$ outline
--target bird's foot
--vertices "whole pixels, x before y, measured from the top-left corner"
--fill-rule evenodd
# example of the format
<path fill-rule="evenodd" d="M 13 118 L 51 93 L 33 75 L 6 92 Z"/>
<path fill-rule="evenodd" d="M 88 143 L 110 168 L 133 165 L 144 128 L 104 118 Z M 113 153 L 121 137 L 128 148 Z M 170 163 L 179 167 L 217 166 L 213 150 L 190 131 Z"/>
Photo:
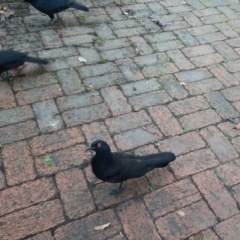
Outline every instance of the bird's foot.
<path fill-rule="evenodd" d="M 108 194 L 113 195 L 117 194 L 122 190 L 120 189 L 116 189 L 114 190 L 113 190 Z"/>

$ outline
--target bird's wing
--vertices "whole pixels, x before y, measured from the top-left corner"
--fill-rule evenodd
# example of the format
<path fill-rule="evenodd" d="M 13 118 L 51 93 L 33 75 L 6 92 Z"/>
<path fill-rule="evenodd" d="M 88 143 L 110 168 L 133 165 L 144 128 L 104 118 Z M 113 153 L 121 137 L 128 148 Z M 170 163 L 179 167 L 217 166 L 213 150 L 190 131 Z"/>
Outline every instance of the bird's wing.
<path fill-rule="evenodd" d="M 27 54 L 28 53 L 24 53 L 13 51 L 0 51 L 0 64 L 4 64 L 16 61 L 22 60 Z"/>
<path fill-rule="evenodd" d="M 114 167 L 119 170 L 118 171 L 119 175 L 118 176 L 121 180 L 122 181 L 133 178 L 137 178 L 142 176 L 147 173 L 150 169 L 147 168 L 149 168 L 146 164 L 146 162 L 141 160 L 141 159 L 134 155 L 125 153 L 113 153 L 114 163 Z"/>

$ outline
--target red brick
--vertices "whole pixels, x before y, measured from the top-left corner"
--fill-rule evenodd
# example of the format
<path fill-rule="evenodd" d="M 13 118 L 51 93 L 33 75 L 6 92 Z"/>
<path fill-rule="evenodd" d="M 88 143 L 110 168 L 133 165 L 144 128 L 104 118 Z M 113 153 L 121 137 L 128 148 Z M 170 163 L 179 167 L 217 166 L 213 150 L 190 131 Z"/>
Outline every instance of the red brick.
<path fill-rule="evenodd" d="M 135 49 L 137 49 L 137 52 L 141 55 L 151 54 L 153 51 L 153 50 L 143 38 L 139 36 L 136 36 L 131 38 L 131 42 Z"/>
<path fill-rule="evenodd" d="M 76 72 L 75 69 L 65 69 L 57 72 L 57 76 L 59 77 L 59 81 L 62 87 L 64 93 L 68 95 L 73 94 L 75 94 L 83 91 L 84 89 L 82 84 L 80 78 Z"/>
<path fill-rule="evenodd" d="M 235 102 L 240 100 L 240 96 L 239 92 L 240 90 L 240 86 L 236 86 L 238 87 L 227 88 L 222 91 L 222 93 L 226 98 L 227 100 Z"/>
<path fill-rule="evenodd" d="M 18 143 L 14 143 L 7 145 L 4 146 L 2 152 L 4 168 L 5 168 L 6 177 L 8 185 L 14 185 L 34 179 L 35 179 L 36 175 L 34 168 L 33 160 L 31 154 L 30 149 L 27 143 L 25 142 L 16 142 Z"/>
<path fill-rule="evenodd" d="M 209 145 L 213 151 L 217 156 L 221 162 L 226 162 L 239 157 L 237 156 L 239 156 L 237 152 L 230 143 L 227 139 L 216 127 L 212 126 L 208 127 L 208 128 L 201 130 L 201 134 Z"/>
<path fill-rule="evenodd" d="M 117 212 L 120 218 L 123 225 L 124 232 L 125 232 L 128 239 L 149 239 L 160 240 L 161 238 L 156 230 L 156 229 L 143 203 L 137 202 L 135 202 L 132 200 L 129 201 L 122 204 L 117 207 Z"/>
<path fill-rule="evenodd" d="M 175 32 L 178 36 L 181 41 L 187 46 L 193 46 L 198 45 L 198 42 L 195 37 L 190 34 L 186 29 L 179 29 L 181 30 L 176 30 Z M 190 19 L 192 20 L 186 18 L 186 16 L 184 13 L 181 14 L 185 20 L 186 21 L 190 24 L 191 24 L 190 22 L 191 20 L 193 24 L 197 24 L 202 23 L 191 13 L 185 13 L 190 15 L 188 16 L 193 19 Z M 183 16 L 184 14 L 185 16 Z M 194 22 L 196 23 L 193 23 Z"/>
<path fill-rule="evenodd" d="M 43 232 L 38 234 L 26 239 L 27 240 L 54 240 L 54 238 L 51 233 L 50 231 L 45 231 L 47 232 Z"/>
<path fill-rule="evenodd" d="M 14 91 L 21 91 L 36 88 L 50 85 L 57 84 L 58 82 L 57 78 L 56 80 L 56 76 L 53 72 L 53 74 L 47 73 L 43 73 L 45 74 L 34 75 L 34 76 L 18 78 L 16 82 L 15 80 L 13 83 L 13 87 Z"/>
<path fill-rule="evenodd" d="M 203 110 L 210 107 L 207 101 L 202 96 L 198 96 L 196 97 L 188 98 L 183 100 L 177 101 L 174 102 L 169 104 L 168 107 L 174 114 L 175 115 L 181 115 L 190 113 L 195 112 L 201 110 Z"/>
<path fill-rule="evenodd" d="M 220 122 L 221 120 L 220 116 L 213 110 L 211 109 L 207 109 L 209 110 L 205 110 L 197 112 L 184 116 L 179 120 L 184 128 L 187 128 L 188 130 L 192 130 L 214 124 Z"/>
<path fill-rule="evenodd" d="M 222 15 L 224 14 L 219 14 L 217 15 L 212 15 L 204 17 L 201 18 L 201 20 L 205 25 L 218 23 L 221 22 L 225 22 L 227 20 L 226 16 Z"/>
<path fill-rule="evenodd" d="M 84 34 L 89 33 L 93 33 L 94 31 L 94 29 L 89 27 L 83 26 L 75 26 L 71 27 L 61 28 L 57 30 L 60 35 L 64 37 L 66 37 L 76 35 Z"/>
<path fill-rule="evenodd" d="M 168 62 L 169 60 L 169 59 L 165 53 L 157 53 L 153 54 L 141 56 L 138 56 L 134 58 L 135 61 L 140 67 L 147 66 L 155 64 L 159 64 L 160 65 L 161 63 Z"/>
<path fill-rule="evenodd" d="M 31 140 L 30 144 L 32 152 L 35 156 L 39 156 L 47 153 L 66 148 L 85 141 L 83 136 L 79 128 L 72 128 L 68 129 L 55 132 L 50 135 L 44 135 L 35 137 Z"/>
<path fill-rule="evenodd" d="M 172 50 L 167 52 L 168 56 L 172 59 L 178 68 L 182 70 L 187 70 L 193 68 L 194 68 L 194 66 L 183 54 L 180 50 Z"/>
<path fill-rule="evenodd" d="M 193 236 L 188 239 L 191 240 L 199 240 L 204 239 L 208 240 L 206 239 L 211 240 L 219 240 L 219 239 L 213 230 L 209 229 L 206 230 L 201 232 L 193 235 Z"/>
<path fill-rule="evenodd" d="M 217 51 L 219 53 L 225 58 L 223 59 L 231 60 L 235 60 L 239 58 L 239 55 L 230 47 L 224 42 L 222 41 L 217 42 L 213 43 L 213 46 Z"/>
<path fill-rule="evenodd" d="M 199 46 L 190 47 L 182 49 L 182 50 L 188 58 L 189 57 L 195 57 L 197 56 L 209 54 L 215 52 L 215 51 L 211 45 L 197 45 Z"/>
<path fill-rule="evenodd" d="M 240 201 L 240 184 L 237 185 L 236 184 L 233 188 L 232 186 L 231 192 L 233 196 L 238 203 L 239 205 Z"/>
<path fill-rule="evenodd" d="M 176 155 L 180 155 L 183 154 L 205 147 L 206 144 L 204 142 L 200 136 L 195 132 L 191 132 L 180 136 L 178 136 L 164 140 L 159 142 L 159 147 L 160 151 L 168 151 L 172 152 Z M 194 142 L 193 140 L 194 138 Z"/>
<path fill-rule="evenodd" d="M 82 217 L 90 213 L 95 210 L 95 206 L 87 185 L 85 178 L 81 170 L 79 169 L 70 169 L 65 171 L 61 172 L 56 175 L 56 181 L 58 188 L 60 192 L 60 196 L 63 203 L 63 206 L 65 210 L 66 214 L 70 219 L 74 219 Z"/>
<path fill-rule="evenodd" d="M 87 125 L 83 125 L 82 127 L 82 131 L 83 131 L 87 141 L 90 144 L 94 141 L 98 139 L 106 141 L 109 145 L 113 151 L 116 151 L 116 148 L 104 123 L 100 122 L 92 122 L 91 124 Z"/>
<path fill-rule="evenodd" d="M 19 105 L 24 105 L 41 101 L 57 97 L 62 96 L 62 92 L 61 87 L 57 84 L 53 85 L 51 85 L 43 87 L 36 88 L 24 91 L 21 91 L 16 94 L 17 102 L 18 100 Z"/>
<path fill-rule="evenodd" d="M 61 150 L 51 153 L 47 155 L 44 155 L 36 159 L 35 162 L 36 168 L 38 173 L 42 175 L 52 174 L 57 172 L 60 170 L 64 170 L 73 166 L 78 166 L 82 164 L 85 160 L 90 158 L 89 154 L 85 153 L 86 146 L 84 145 L 76 145 L 76 146 Z M 50 168 L 47 164 L 44 159 L 49 156 L 52 160 L 52 165 Z"/>
<path fill-rule="evenodd" d="M 85 218 L 80 219 L 82 220 L 77 220 L 70 223 L 62 226 L 57 229 L 54 236 L 56 240 L 64 240 L 68 239 L 68 240 L 91 239 L 97 239 L 99 240 L 112 239 L 112 236 L 118 234 L 122 227 L 118 220 L 116 215 L 112 209 L 108 209 L 108 210 L 95 213 Z M 107 223 L 110 223 L 111 225 L 103 231 L 95 231 L 93 227 L 100 226 Z"/>
<path fill-rule="evenodd" d="M 57 98 L 57 103 L 59 108 L 61 112 L 63 112 L 67 110 L 71 110 L 73 109 L 80 108 L 88 106 L 97 104 L 103 102 L 103 101 L 99 93 L 95 92 L 91 93 L 74 95 Z"/>
<path fill-rule="evenodd" d="M 57 194 L 57 190 L 53 181 L 51 178 L 42 178 L 34 181 L 31 181 L 15 187 L 9 188 L 0 192 L 0 216 L 11 213 L 11 212 L 25 208 L 36 204 L 42 202 L 46 201 L 52 198 Z"/>
<path fill-rule="evenodd" d="M 63 36 L 62 40 L 65 45 L 69 46 L 73 45 L 72 46 L 80 44 L 93 42 L 96 38 L 97 37 L 89 34 L 82 34 L 84 35 L 80 35 L 64 37 Z"/>
<path fill-rule="evenodd" d="M 240 231 L 240 216 L 239 214 L 222 222 L 218 224 L 214 228 L 217 233 L 221 238 L 221 239 L 226 240 L 230 239 L 233 240 L 237 240 L 239 239 Z"/>
<path fill-rule="evenodd" d="M 22 107 L 18 107 L 5 110 L 2 110 L 0 113 L 0 127 L 6 126 L 12 124 L 24 121 L 30 119 L 34 118 L 33 112 L 30 106 L 24 106 Z"/>
<path fill-rule="evenodd" d="M 144 77 L 141 72 L 133 62 L 130 58 L 125 58 L 127 59 L 123 59 L 116 61 L 116 63 L 119 68 L 123 74 L 125 78 L 127 81 L 131 81 L 140 80 L 144 78 Z M 130 30 L 131 29 L 127 30 L 130 31 Z"/>
<path fill-rule="evenodd" d="M 111 134 L 114 134 L 131 129 L 133 129 L 137 127 L 146 125 L 151 123 L 151 119 L 150 118 L 144 110 L 134 113 L 125 114 L 118 117 L 106 119 L 105 122 L 108 127 Z"/>
<path fill-rule="evenodd" d="M 176 49 L 178 49 L 184 47 L 184 46 L 181 41 L 177 40 L 171 40 L 164 43 L 165 44 L 161 43 L 156 43 L 152 45 L 154 49 L 160 52 L 165 51 Z"/>
<path fill-rule="evenodd" d="M 6 109 L 8 108 L 15 107 L 16 105 L 16 104 L 13 92 L 9 83 L 7 82 L 0 82 L 0 108 Z"/>
<path fill-rule="evenodd" d="M 195 57 L 191 58 L 191 61 L 198 67 L 202 67 L 212 65 L 219 63 L 221 63 L 223 61 L 223 57 L 219 54 L 217 53 L 213 53 L 211 54 L 205 55 L 197 57 Z"/>
<path fill-rule="evenodd" d="M 118 38 L 131 37 L 136 35 L 137 36 L 141 35 L 146 33 L 146 30 L 142 27 L 137 27 L 135 28 L 125 28 L 114 30 L 114 32 L 117 36 Z"/>
<path fill-rule="evenodd" d="M 148 125 L 143 128 L 137 128 L 123 132 L 114 136 L 114 139 L 118 148 L 124 151 L 139 147 L 146 144 L 151 143 L 162 138 L 162 134 L 160 133 L 155 125 L 151 124 L 152 125 Z"/>
<path fill-rule="evenodd" d="M 169 240 L 178 239 L 185 239 L 195 233 L 205 229 L 213 225 L 217 222 L 215 217 L 203 201 L 198 202 L 181 209 L 180 210 L 169 214 L 165 216 L 158 219 L 155 224 L 160 234 L 165 238 Z"/>
<path fill-rule="evenodd" d="M 105 100 L 111 111 L 114 117 L 115 116 L 120 115 L 122 114 L 131 112 L 131 108 L 129 104 L 127 103 L 126 99 L 123 94 L 117 87 L 113 86 L 114 87 L 110 87 L 102 89 L 101 88 L 101 92 Z"/>
<path fill-rule="evenodd" d="M 30 235 L 50 229 L 64 222 L 63 212 L 62 209 L 61 204 L 59 200 L 53 200 L 44 203 L 40 205 L 35 206 L 16 212 L 1 218 L 0 235 L 1 240 L 16 240 L 21 239 Z"/>
<path fill-rule="evenodd" d="M 218 165 L 219 163 L 210 149 L 202 149 L 179 157 L 171 164 L 171 168 L 174 172 L 174 174 L 177 178 L 181 178 L 206 170 L 206 169 L 214 167 Z"/>
<path fill-rule="evenodd" d="M 149 184 L 145 177 L 140 177 L 142 178 L 132 179 L 127 181 L 123 183 L 123 189 L 122 189 L 120 194 L 114 196 L 114 197 L 110 194 L 109 193 L 113 190 L 118 188 L 120 183 L 113 184 L 111 183 L 101 183 L 95 186 L 93 190 L 93 197 L 98 208 L 100 210 L 104 209 L 116 204 L 135 197 L 139 195 L 142 195 L 147 193 L 149 188 Z"/>
<path fill-rule="evenodd" d="M 164 187 L 144 196 L 144 200 L 147 206 L 150 213 L 155 217 L 159 217 L 165 215 L 165 214 L 188 205 L 201 199 L 201 196 L 197 189 L 192 182 L 188 179 L 185 179 L 180 181 Z"/>
<path fill-rule="evenodd" d="M 139 111 L 140 109 L 152 106 L 169 102 L 171 99 L 168 94 L 164 91 L 155 91 L 151 92 L 134 96 L 130 98 L 129 97 L 129 101 L 135 111 Z"/>
<path fill-rule="evenodd" d="M 189 92 L 192 95 L 197 95 L 205 93 L 212 91 L 218 90 L 223 88 L 223 85 L 215 78 L 212 78 L 208 79 L 191 83 L 187 84 L 185 87 Z"/>
<path fill-rule="evenodd" d="M 224 134 L 224 135 L 232 137 L 240 136 L 240 131 L 236 130 L 238 129 L 234 129 L 232 128 L 236 125 L 234 124 L 229 121 L 226 122 L 220 123 L 218 126 L 218 127 Z"/>
<path fill-rule="evenodd" d="M 110 114 L 108 109 L 106 105 L 103 103 L 104 104 L 100 104 L 87 107 L 64 112 L 62 115 L 64 120 L 68 127 L 69 127 L 85 123 L 90 122 L 96 120 L 100 120 L 104 118 L 106 118 L 111 115 Z"/>
<path fill-rule="evenodd" d="M 209 204 L 217 216 L 222 220 L 226 219 L 238 213 L 239 212 L 235 201 L 229 194 L 227 190 L 222 186 L 214 172 L 210 170 L 202 173 L 197 174 L 193 176 L 193 179 Z"/>
<path fill-rule="evenodd" d="M 114 61 L 120 59 L 126 58 L 126 57 L 130 58 L 135 57 L 137 53 L 136 52 L 132 47 L 127 47 L 125 48 L 113 49 L 111 50 L 101 51 L 101 56 L 108 61 Z"/>
<path fill-rule="evenodd" d="M 240 161 L 239 159 L 235 161 L 232 161 L 223 165 L 221 165 L 217 168 L 216 169 L 216 173 L 224 184 L 224 185 L 229 186 L 235 185 L 239 183 L 240 183 L 240 177 L 238 173 L 239 173 L 240 169 Z"/>
<path fill-rule="evenodd" d="M 240 61 L 238 60 L 234 60 L 236 61 L 230 61 L 224 64 L 224 67 L 229 71 L 233 73 L 235 73 L 239 71 L 240 71 Z"/>
<path fill-rule="evenodd" d="M 5 186 L 5 177 L 2 171 L 0 169 L 0 189 L 4 188 Z"/>
<path fill-rule="evenodd" d="M 240 137 L 238 137 L 233 139 L 232 138 L 232 142 L 234 146 L 240 154 Z"/>
<path fill-rule="evenodd" d="M 182 133 L 182 129 L 180 125 L 179 125 L 177 121 L 173 116 L 167 107 L 163 106 L 155 106 L 157 107 L 152 107 L 148 109 L 149 112 L 153 119 L 156 123 L 162 132 L 167 136 L 172 136 L 177 135 Z"/>
<path fill-rule="evenodd" d="M 228 38 L 232 38 L 237 37 L 239 36 L 237 32 L 232 29 L 232 27 L 231 27 L 226 23 L 219 23 L 214 25 Z"/>

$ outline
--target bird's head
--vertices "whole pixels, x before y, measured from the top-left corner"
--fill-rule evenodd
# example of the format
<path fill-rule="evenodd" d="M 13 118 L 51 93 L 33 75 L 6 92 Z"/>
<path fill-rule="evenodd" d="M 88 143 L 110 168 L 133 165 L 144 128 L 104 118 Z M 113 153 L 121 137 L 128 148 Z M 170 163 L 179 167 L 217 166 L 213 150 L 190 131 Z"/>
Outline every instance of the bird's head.
<path fill-rule="evenodd" d="M 94 141 L 94 142 L 90 144 L 90 146 L 86 148 L 86 151 L 92 150 L 96 152 L 96 154 L 99 153 L 107 153 L 111 152 L 109 145 L 104 141 L 102 140 L 98 140 Z"/>

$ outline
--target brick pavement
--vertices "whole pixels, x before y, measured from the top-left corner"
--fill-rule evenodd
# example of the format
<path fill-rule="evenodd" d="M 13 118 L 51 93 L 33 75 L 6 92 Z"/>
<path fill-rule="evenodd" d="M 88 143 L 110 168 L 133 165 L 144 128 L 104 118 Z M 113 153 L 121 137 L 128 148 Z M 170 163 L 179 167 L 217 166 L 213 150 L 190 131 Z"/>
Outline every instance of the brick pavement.
<path fill-rule="evenodd" d="M 153 240 L 218 240 L 239 240 L 240 228 L 240 132 L 226 119 L 240 117 L 240 4 L 238 0 L 124 0 L 120 1 L 106 0 L 95 1 L 76 0 L 90 6 L 90 11 L 85 13 L 71 9 L 59 14 L 61 19 L 52 26 L 44 26 L 50 19 L 34 9 L 15 0 L 2 0 L 1 5 L 16 9 L 18 14 L 6 22 L 0 22 L 0 49 L 10 49 L 29 51 L 31 55 L 47 59 L 50 64 L 43 66 L 29 63 L 20 75 L 7 82 L 0 82 L 0 240 L 102 240 L 106 239 Z M 178 159 L 165 169 L 157 169 L 147 174 L 149 181 L 144 177 L 126 182 L 123 191 L 117 196 L 108 195 L 114 184 L 103 183 L 94 177 L 88 164 L 91 154 L 84 152 L 86 145 L 99 138 L 106 140 L 114 151 L 120 150 L 143 154 L 161 151 L 173 151 Z M 164 30 L 147 18 L 153 13 L 161 15 L 168 23 Z M 103 231 L 95 231 L 94 227 L 110 222 L 110 226 Z M 87 59 L 87 64 L 78 60 L 79 55 Z M 126 16 L 121 12 L 130 12 Z"/>

